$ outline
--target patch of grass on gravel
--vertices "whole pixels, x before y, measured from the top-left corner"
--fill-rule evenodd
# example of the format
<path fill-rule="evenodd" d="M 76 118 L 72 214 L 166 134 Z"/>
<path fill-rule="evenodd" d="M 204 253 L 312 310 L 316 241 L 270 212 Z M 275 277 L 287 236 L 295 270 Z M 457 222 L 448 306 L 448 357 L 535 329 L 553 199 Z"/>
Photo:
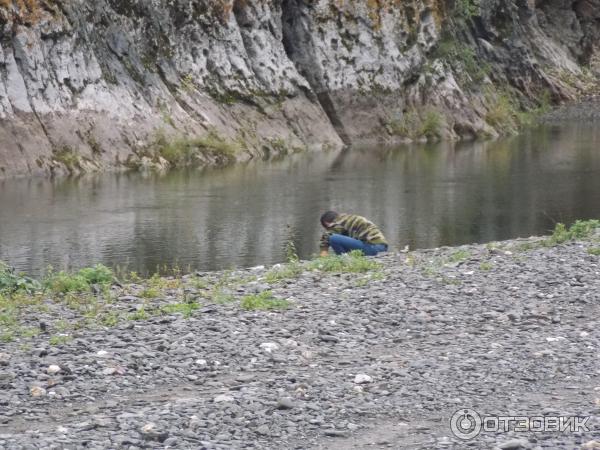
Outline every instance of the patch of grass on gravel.
<path fill-rule="evenodd" d="M 550 247 L 565 243 L 569 241 L 580 239 L 585 239 L 591 237 L 600 227 L 600 220 L 592 219 L 594 220 L 578 220 L 569 227 L 562 223 L 557 223 L 551 235 L 545 239 L 533 242 L 529 242 L 521 243 L 516 246 L 516 250 L 525 252 L 526 251 L 533 250 L 545 247 Z"/>
<path fill-rule="evenodd" d="M 51 336 L 49 340 L 49 344 L 53 346 L 58 346 L 63 345 L 71 341 L 73 337 L 66 335 L 53 335 L 55 336 Z"/>
<path fill-rule="evenodd" d="M 245 296 L 241 299 L 240 306 L 246 310 L 269 310 L 286 309 L 290 307 L 290 303 L 286 300 L 277 298 L 273 295 L 271 291 L 264 291 L 260 293 Z"/>
<path fill-rule="evenodd" d="M 143 307 L 128 316 L 128 320 L 139 321 L 148 320 L 151 316 L 151 314 Z"/>
<path fill-rule="evenodd" d="M 149 287 L 140 292 L 139 296 L 142 298 L 151 299 L 158 298 L 161 294 L 160 290 L 156 288 L 152 287 Z"/>
<path fill-rule="evenodd" d="M 356 279 L 354 285 L 356 287 L 364 287 L 368 286 L 371 282 L 384 280 L 386 278 L 383 272 L 377 271 L 379 272 L 374 272 L 361 277 Z"/>
<path fill-rule="evenodd" d="M 301 264 L 297 262 L 293 262 L 273 268 L 266 273 L 264 278 L 267 283 L 272 284 L 283 280 L 296 278 L 303 272 L 303 268 Z"/>
<path fill-rule="evenodd" d="M 493 267 L 493 265 L 491 263 L 487 262 L 482 262 L 479 267 L 480 267 L 480 270 L 484 271 L 488 271 L 492 269 Z"/>
<path fill-rule="evenodd" d="M 563 223 L 557 223 L 553 232 L 553 233 L 547 241 L 547 244 L 554 245 L 559 244 L 576 239 L 582 239 L 588 237 L 594 233 L 596 229 L 600 228 L 600 220 L 577 220 L 574 224 L 567 228 Z"/>
<path fill-rule="evenodd" d="M 49 290 L 55 293 L 86 292 L 90 291 L 92 285 L 108 286 L 113 280 L 114 276 L 112 270 L 101 264 L 92 267 L 82 269 L 75 273 L 70 273 L 63 271 L 56 273 L 50 273 L 44 284 Z"/>
<path fill-rule="evenodd" d="M 342 273 L 363 273 L 382 269 L 382 264 L 367 257 L 360 251 L 354 251 L 347 254 L 341 255 L 332 255 L 319 258 L 308 263 L 306 267 L 310 270 L 318 270 L 323 272 Z"/>
<path fill-rule="evenodd" d="M 18 292 L 33 293 L 41 288 L 41 284 L 37 281 L 22 274 L 15 273 L 14 270 L 4 263 L 0 261 L 0 294 L 5 294 L 9 295 Z"/>
<path fill-rule="evenodd" d="M 447 263 L 458 263 L 463 261 L 467 259 L 471 256 L 470 252 L 466 250 L 460 250 L 453 252 L 447 259 Z"/>
<path fill-rule="evenodd" d="M 217 286 L 213 288 L 209 294 L 209 299 L 218 304 L 222 304 L 229 303 L 235 300 L 235 297 L 230 293 L 225 290 L 221 286 Z"/>
<path fill-rule="evenodd" d="M 194 312 L 201 307 L 197 302 L 181 302 L 179 303 L 175 303 L 162 306 L 160 310 L 165 314 L 182 314 L 185 319 L 191 317 Z"/>
<path fill-rule="evenodd" d="M 588 248 L 587 252 L 592 255 L 596 256 L 600 256 L 600 247 L 595 247 L 593 248 Z"/>

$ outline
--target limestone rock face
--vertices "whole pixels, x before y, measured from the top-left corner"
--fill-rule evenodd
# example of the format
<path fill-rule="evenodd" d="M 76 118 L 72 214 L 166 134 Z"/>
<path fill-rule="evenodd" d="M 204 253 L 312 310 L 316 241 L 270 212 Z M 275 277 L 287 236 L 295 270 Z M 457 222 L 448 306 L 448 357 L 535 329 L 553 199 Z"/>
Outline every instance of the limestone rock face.
<path fill-rule="evenodd" d="M 235 144 L 237 160 L 301 149 L 318 149 L 367 140 L 390 141 L 406 138 L 454 138 L 497 133 L 498 125 L 489 116 L 500 86 L 509 86 L 523 106 L 532 107 L 546 91 L 553 101 L 572 99 L 587 91 L 600 70 L 600 0 L 565 1 L 469 0 L 458 2 L 435 0 L 191 0 L 0 0 L 0 177 L 33 174 L 73 173 L 132 166 L 170 166 L 168 161 L 152 151 L 157 138 L 188 139 L 210 135 Z M 209 152 L 197 161 L 210 164 L 221 160 Z"/>

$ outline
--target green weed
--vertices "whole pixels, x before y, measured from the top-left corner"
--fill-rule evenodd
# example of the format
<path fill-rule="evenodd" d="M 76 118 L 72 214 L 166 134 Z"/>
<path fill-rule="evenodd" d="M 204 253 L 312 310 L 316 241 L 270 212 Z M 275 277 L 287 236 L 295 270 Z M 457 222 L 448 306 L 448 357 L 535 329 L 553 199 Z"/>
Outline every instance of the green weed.
<path fill-rule="evenodd" d="M 356 287 L 364 287 L 370 284 L 371 282 L 376 281 L 380 281 L 385 279 L 385 275 L 381 272 L 376 272 L 372 273 L 362 277 L 355 280 L 354 285 Z"/>
<path fill-rule="evenodd" d="M 296 278 L 303 272 L 303 268 L 301 264 L 297 262 L 294 262 L 277 267 L 271 269 L 266 273 L 264 278 L 267 283 L 272 284 L 284 280 Z"/>
<path fill-rule="evenodd" d="M 471 256 L 470 252 L 466 250 L 459 250 L 454 252 L 447 258 L 447 262 L 452 263 L 456 263 L 461 262 L 467 259 Z"/>
<path fill-rule="evenodd" d="M 600 247 L 596 247 L 594 248 L 588 248 L 587 251 L 590 254 L 596 256 L 600 256 Z"/>
<path fill-rule="evenodd" d="M 215 159 L 223 164 L 233 162 L 237 153 L 241 150 L 241 146 L 222 137 L 214 131 L 213 131 L 202 137 L 192 138 L 183 137 L 177 138 L 168 138 L 163 134 L 158 134 L 155 139 L 153 146 L 157 155 L 163 158 L 175 167 L 180 167 L 193 165 L 201 161 L 203 157 L 210 157 Z"/>
<path fill-rule="evenodd" d="M 485 271 L 490 271 L 493 267 L 493 265 L 491 263 L 487 262 L 482 262 L 479 267 L 480 267 L 480 270 Z"/>
<path fill-rule="evenodd" d="M 50 345 L 55 346 L 59 346 L 67 343 L 71 341 L 73 337 L 63 334 L 59 334 L 61 335 L 55 335 L 50 337 L 49 342 Z"/>
<path fill-rule="evenodd" d="M 196 302 L 180 302 L 182 303 L 177 303 L 165 305 L 161 307 L 161 311 L 165 314 L 182 314 L 184 318 L 188 318 L 192 316 L 193 312 L 199 309 L 200 305 Z"/>
<path fill-rule="evenodd" d="M 479 58 L 474 50 L 470 47 L 459 42 L 452 36 L 448 36 L 440 41 L 433 55 L 436 58 L 442 60 L 458 72 L 458 81 L 464 85 L 476 84 L 477 85 L 481 84 L 491 71 L 490 66 Z"/>
<path fill-rule="evenodd" d="M 277 298 L 269 291 L 264 291 L 260 293 L 245 296 L 241 299 L 240 306 L 246 310 L 267 310 L 284 309 L 289 308 L 290 304 L 287 300 Z"/>
<path fill-rule="evenodd" d="M 112 270 L 101 264 L 97 264 L 96 266 L 82 269 L 75 273 L 70 273 L 65 271 L 61 271 L 57 273 L 50 273 L 45 282 L 45 286 L 55 293 L 85 292 L 90 290 L 91 286 L 95 284 L 108 286 L 113 281 L 113 274 Z"/>
<path fill-rule="evenodd" d="M 100 321 L 101 324 L 107 327 L 113 327 L 115 326 L 120 322 L 121 318 L 119 314 L 113 311 L 110 311 L 103 316 Z"/>
<path fill-rule="evenodd" d="M 571 240 L 587 238 L 594 233 L 596 229 L 600 228 L 600 220 L 578 220 L 568 228 L 562 223 L 557 223 L 553 232 L 553 233 L 546 242 L 546 243 L 551 245 L 560 244 Z"/>
<path fill-rule="evenodd" d="M 424 137 L 429 139 L 441 137 L 441 134 L 444 122 L 443 116 L 437 111 L 433 109 L 428 109 L 420 113 L 415 109 L 410 109 L 404 113 L 400 119 L 388 121 L 387 126 L 388 132 L 393 135 L 405 137 L 412 139 Z"/>
<path fill-rule="evenodd" d="M 235 300 L 235 297 L 231 294 L 224 290 L 222 286 L 215 286 L 209 294 L 209 299 L 218 304 L 222 304 L 229 303 Z"/>
<path fill-rule="evenodd" d="M 148 320 L 151 316 L 149 312 L 143 307 L 128 316 L 128 320 L 139 321 Z"/>
<path fill-rule="evenodd" d="M 25 292 L 31 294 L 41 289 L 41 284 L 35 280 L 22 274 L 18 274 L 6 264 L 0 261 L 0 293 L 11 294 L 17 292 Z"/>
<path fill-rule="evenodd" d="M 323 272 L 346 273 L 362 273 L 381 269 L 383 265 L 367 257 L 360 251 L 358 250 L 342 255 L 331 255 L 319 258 L 308 263 L 307 268 L 310 270 L 318 270 Z"/>
<path fill-rule="evenodd" d="M 74 172 L 76 169 L 80 169 L 81 167 L 80 157 L 76 153 L 70 146 L 65 145 L 53 151 L 53 159 L 58 162 L 62 163 L 70 173 Z"/>
<path fill-rule="evenodd" d="M 139 296 L 143 298 L 158 298 L 161 294 L 160 290 L 154 287 L 149 287 L 140 292 Z"/>

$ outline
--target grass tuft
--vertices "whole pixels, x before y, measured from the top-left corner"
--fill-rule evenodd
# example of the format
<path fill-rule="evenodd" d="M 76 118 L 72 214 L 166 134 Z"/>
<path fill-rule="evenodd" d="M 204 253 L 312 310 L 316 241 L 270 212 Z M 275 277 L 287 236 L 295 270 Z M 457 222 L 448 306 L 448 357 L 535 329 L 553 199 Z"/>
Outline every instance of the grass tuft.
<path fill-rule="evenodd" d="M 214 159 L 223 164 L 227 164 L 233 162 L 236 156 L 241 150 L 241 146 L 237 143 L 220 136 L 216 131 L 212 131 L 203 137 L 189 138 L 183 137 L 171 139 L 160 133 L 156 136 L 154 144 L 155 154 L 165 159 L 172 166 L 177 167 L 192 166 L 200 162 L 203 157 L 209 157 Z"/>
<path fill-rule="evenodd" d="M 75 273 L 70 273 L 65 271 L 61 271 L 57 273 L 51 273 L 45 281 L 45 286 L 55 293 L 60 293 L 65 294 L 73 292 L 86 292 L 90 291 L 92 285 L 109 286 L 113 279 L 113 273 L 111 269 L 101 264 L 97 264 L 96 266 L 82 269 Z"/>
<path fill-rule="evenodd" d="M 195 302 L 182 302 L 180 303 L 176 303 L 165 305 L 161 308 L 161 312 L 165 314 L 182 314 L 184 318 L 190 318 L 195 311 L 200 308 L 199 303 Z"/>
<path fill-rule="evenodd" d="M 274 297 L 271 291 L 264 291 L 260 293 L 245 296 L 241 299 L 240 306 L 246 310 L 271 310 L 286 309 L 290 307 L 290 303 L 286 300 Z"/>
<path fill-rule="evenodd" d="M 552 245 L 560 244 L 571 240 L 587 238 L 594 233 L 596 229 L 600 228 L 600 220 L 578 220 L 568 228 L 562 223 L 557 223 L 551 236 L 547 239 L 546 243 Z"/>
<path fill-rule="evenodd" d="M 319 258 L 308 263 L 307 268 L 310 270 L 318 270 L 323 272 L 346 273 L 362 273 L 381 269 L 383 265 L 367 257 L 360 251 L 356 250 L 344 255 L 332 255 Z"/>

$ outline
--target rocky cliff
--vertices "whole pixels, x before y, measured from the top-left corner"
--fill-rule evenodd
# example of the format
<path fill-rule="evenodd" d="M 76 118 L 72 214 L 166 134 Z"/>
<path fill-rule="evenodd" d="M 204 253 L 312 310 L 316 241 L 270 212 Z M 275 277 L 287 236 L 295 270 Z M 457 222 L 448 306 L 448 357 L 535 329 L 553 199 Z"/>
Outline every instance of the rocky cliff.
<path fill-rule="evenodd" d="M 498 135 L 528 120 L 525 111 L 540 110 L 549 104 L 576 98 L 595 89 L 600 68 L 600 0 L 447 0 L 0 0 L 0 176 L 77 172 L 112 168 L 217 163 L 307 149 L 321 149 L 364 140 L 433 139 Z"/>

